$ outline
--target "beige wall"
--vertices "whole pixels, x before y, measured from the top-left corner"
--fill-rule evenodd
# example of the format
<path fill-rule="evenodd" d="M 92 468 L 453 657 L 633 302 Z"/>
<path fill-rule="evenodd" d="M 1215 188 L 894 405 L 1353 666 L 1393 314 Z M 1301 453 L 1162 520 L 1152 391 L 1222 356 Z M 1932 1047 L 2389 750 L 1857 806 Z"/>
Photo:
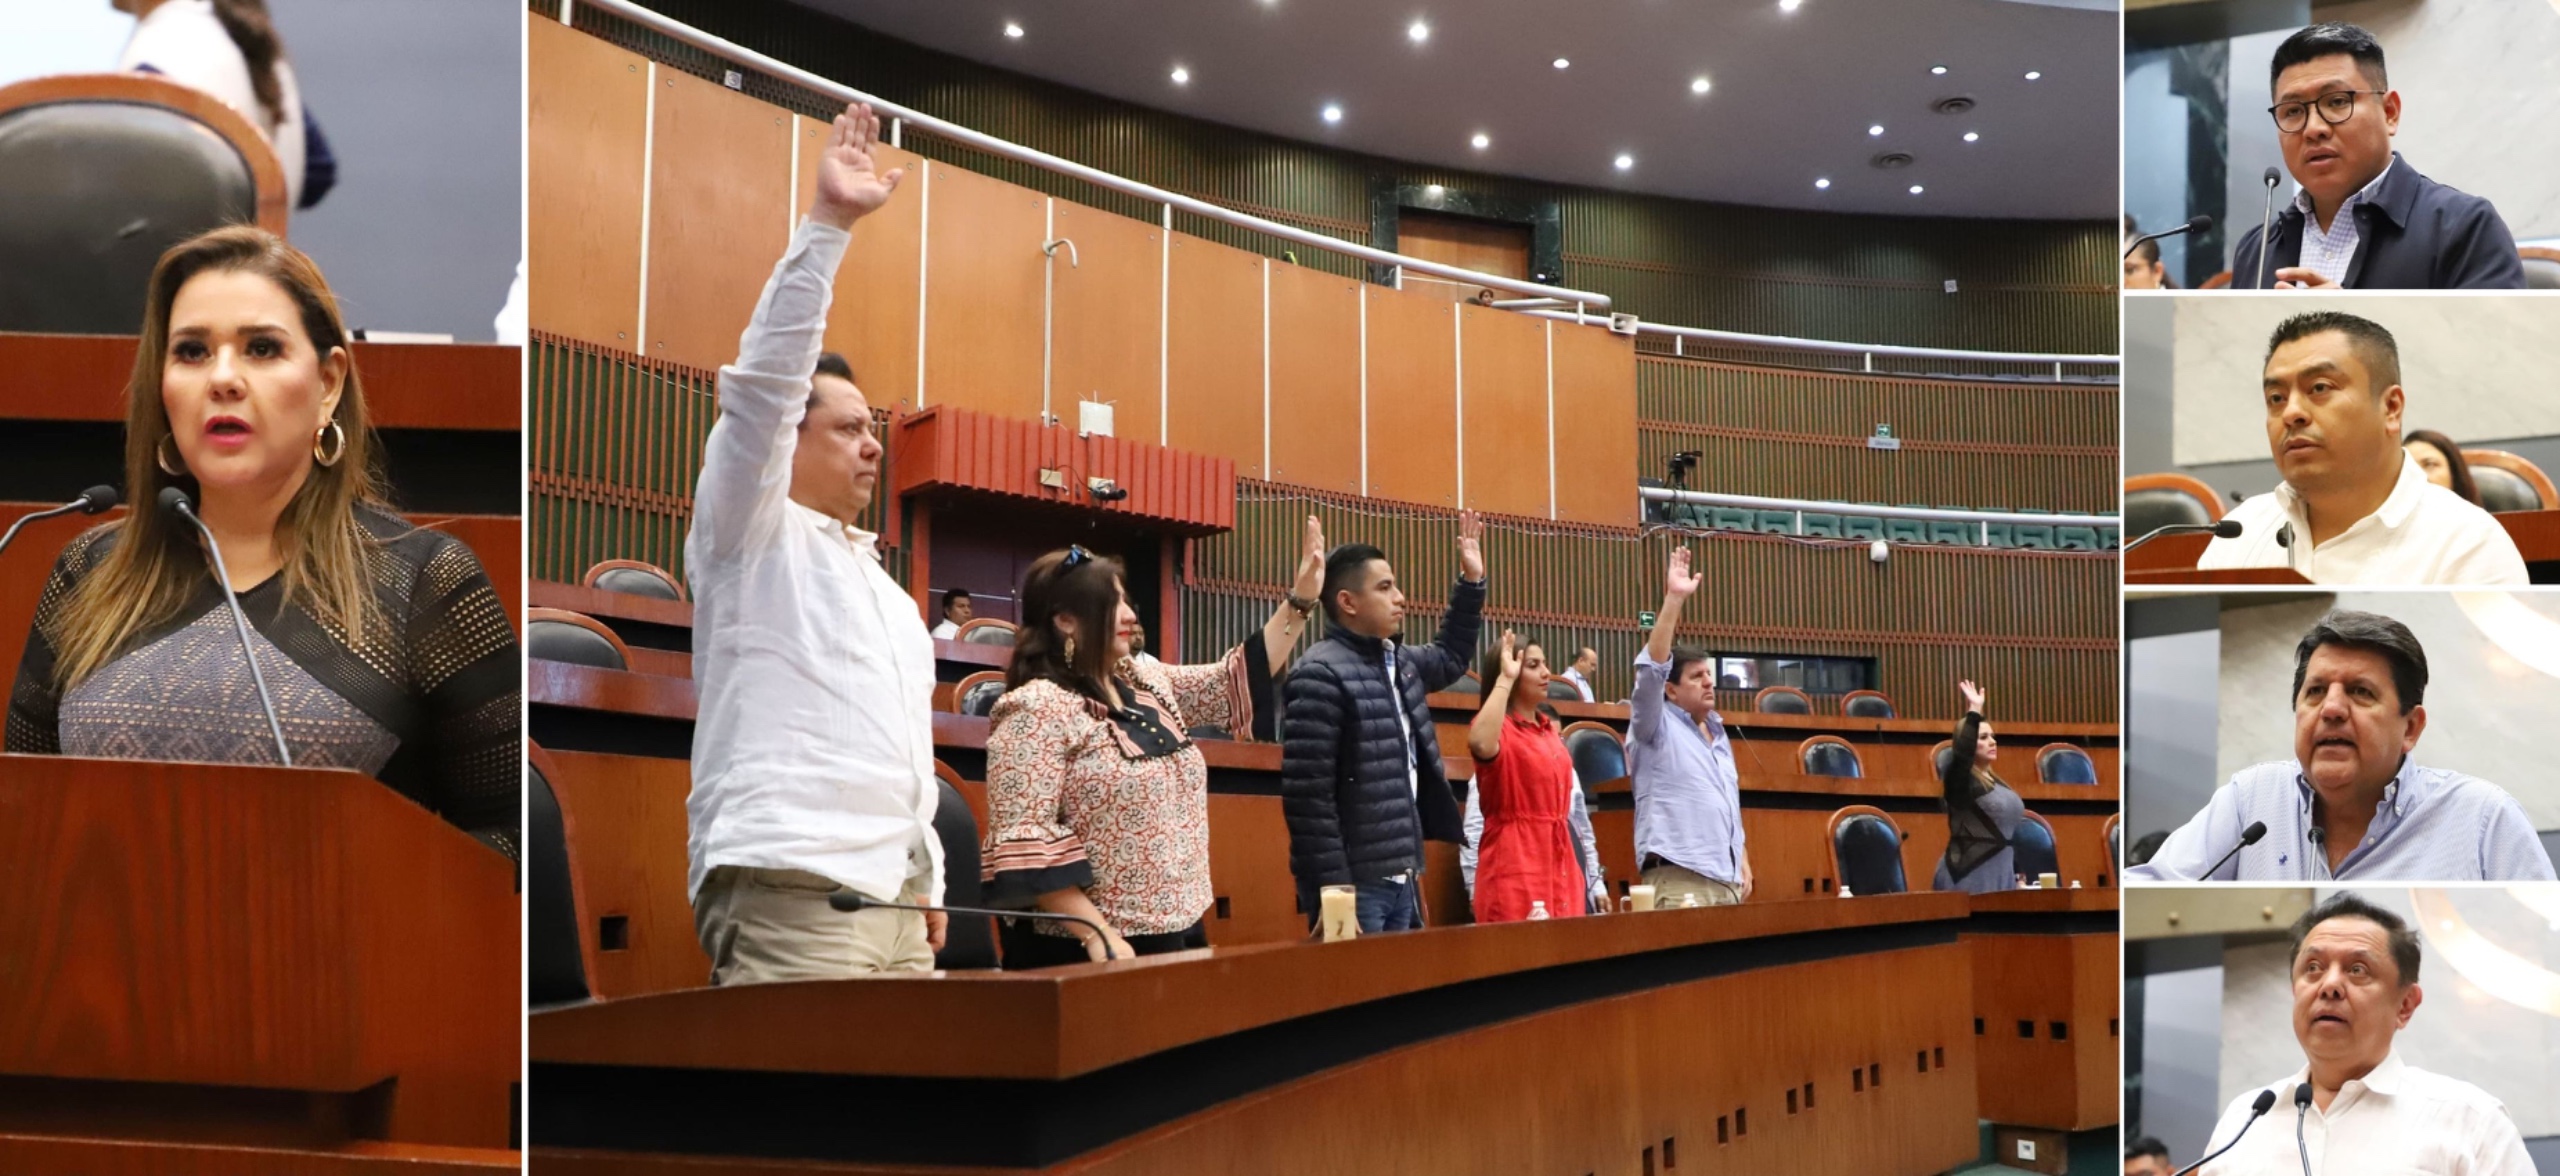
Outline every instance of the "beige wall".
<path fill-rule="evenodd" d="M 2560 3 L 2537 4 L 2515 0 L 2354 0 L 2314 6 L 2314 19 L 2352 22 L 2371 30 L 2384 47 L 2392 87 L 2403 94 L 2403 115 L 2396 143 L 2406 160 L 2431 178 L 2491 201 L 2519 239 L 2560 235 L 2560 153 L 2526 147 L 2525 140 L 2546 140 L 2551 127 L 2560 123 Z"/>

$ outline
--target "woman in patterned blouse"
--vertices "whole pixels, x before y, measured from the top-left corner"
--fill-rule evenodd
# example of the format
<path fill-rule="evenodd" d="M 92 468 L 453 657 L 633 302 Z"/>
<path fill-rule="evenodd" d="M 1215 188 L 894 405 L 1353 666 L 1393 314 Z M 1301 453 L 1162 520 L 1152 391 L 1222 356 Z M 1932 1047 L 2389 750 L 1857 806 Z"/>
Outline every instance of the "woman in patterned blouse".
<path fill-rule="evenodd" d="M 989 906 L 1037 909 L 1087 918 L 1104 931 L 1048 921 L 1007 920 L 1002 938 L 1007 968 L 1039 967 L 1093 960 L 1159 953 L 1206 945 L 1200 918 L 1211 904 L 1205 761 L 1186 731 L 1215 725 L 1249 738 L 1255 701 L 1284 668 L 1321 590 L 1325 545 L 1318 519 L 1306 519 L 1300 563 L 1289 595 L 1260 632 L 1212 663 L 1191 666 L 1131 661 L 1128 643 L 1137 626 L 1117 562 L 1074 547 L 1041 557 L 1025 576 L 1021 630 L 987 743 L 989 824 L 982 861 Z"/>

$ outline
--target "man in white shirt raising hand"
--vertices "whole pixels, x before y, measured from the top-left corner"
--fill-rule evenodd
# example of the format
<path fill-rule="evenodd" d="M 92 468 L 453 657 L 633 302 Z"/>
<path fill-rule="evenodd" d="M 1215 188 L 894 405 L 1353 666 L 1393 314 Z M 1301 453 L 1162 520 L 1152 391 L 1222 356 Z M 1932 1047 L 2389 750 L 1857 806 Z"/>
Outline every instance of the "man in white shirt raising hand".
<path fill-rule="evenodd" d="M 713 964 L 713 983 L 727 985 L 931 969 L 946 916 L 880 909 L 841 914 L 829 906 L 828 893 L 845 888 L 876 900 L 938 906 L 942 892 L 930 710 L 935 677 L 932 642 L 910 597 L 879 565 L 875 535 L 856 526 L 877 488 L 882 445 L 873 432 L 871 409 L 843 359 L 820 354 L 832 284 L 856 221 L 889 201 L 903 170 L 876 171 L 871 153 L 879 121 L 861 104 L 840 114 L 814 167 L 816 196 L 763 293 L 734 362 L 719 373 L 720 416 L 708 439 L 685 556 L 695 602 L 693 665 L 699 700 L 691 762 L 689 877 L 698 935 Z"/>

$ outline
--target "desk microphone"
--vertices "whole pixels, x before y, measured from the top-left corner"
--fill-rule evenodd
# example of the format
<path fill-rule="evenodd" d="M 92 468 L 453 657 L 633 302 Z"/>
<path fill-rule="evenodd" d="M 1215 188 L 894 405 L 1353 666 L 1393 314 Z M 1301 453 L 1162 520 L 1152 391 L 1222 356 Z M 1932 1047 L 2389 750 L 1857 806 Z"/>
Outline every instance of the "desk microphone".
<path fill-rule="evenodd" d="M 2272 207 L 2282 175 L 2277 168 L 2270 166 L 2263 172 L 2262 181 L 2266 189 L 2260 244 L 2259 272 L 2255 288 L 2262 289 L 2267 288 L 2268 259 L 2271 251 L 2271 233 Z"/>
<path fill-rule="evenodd" d="M 2200 233 L 2210 229 L 2214 223 L 2213 218 L 2207 215 L 2197 215 L 2183 224 L 2168 230 L 2139 236 L 2127 245 L 2123 257 L 2129 257 L 2141 244 L 2172 236 L 2191 233 Z"/>
<path fill-rule="evenodd" d="M 10 525 L 4 533 L 0 533 L 0 552 L 4 552 L 24 526 L 28 523 L 77 511 L 84 514 L 98 514 L 115 507 L 120 501 L 117 491 L 111 486 L 97 485 L 89 488 L 72 501 L 57 507 L 24 515 Z"/>
<path fill-rule="evenodd" d="M 2152 530 L 2124 547 L 2124 552 L 2129 552 L 2157 538 L 2170 535 L 2185 534 L 2210 534 L 2221 539 L 2234 539 L 2241 536 L 2245 528 L 2237 519 L 2226 518 L 2212 524 L 2173 524 Z"/>
<path fill-rule="evenodd" d="M 2187 1176 L 2232 1148 L 2256 1121 L 2271 1110 L 2276 1101 L 2276 1093 L 2270 1089 L 2261 1091 L 2252 1108 L 2252 1113 L 2240 1130 L 2224 1146 L 2178 1172 L 2173 1176 Z"/>
<path fill-rule="evenodd" d="M 2297 1087 L 2294 1094 L 2294 1101 L 2297 1111 L 2297 1147 L 2305 1176 L 2310 1176 L 2310 1167 L 2304 1135 L 2304 1128 L 2307 1121 L 2307 1110 L 2313 1100 L 2313 1085 L 2307 1081 Z"/>
<path fill-rule="evenodd" d="M 1108 934 L 1094 921 L 1079 916 L 1032 910 L 1001 910 L 963 907 L 912 905 L 871 899 L 851 889 L 840 889 L 827 895 L 830 906 L 839 911 L 856 912 L 866 909 L 885 909 L 980 916 L 992 918 L 1018 918 L 1073 923 L 1092 929 L 1101 939 L 1105 963 L 1116 959 Z"/>
<path fill-rule="evenodd" d="M 218 543 L 209 529 L 196 514 L 189 496 L 180 488 L 171 485 L 160 490 L 157 504 L 163 512 L 177 516 L 192 525 L 199 534 L 214 564 L 214 578 L 222 590 L 233 619 L 263 712 L 274 738 L 280 762 L 287 767 L 293 766 L 293 761 L 259 663 L 255 656 L 245 616 L 230 585 Z"/>
<path fill-rule="evenodd" d="M 2263 838 L 2267 831 L 2267 827 L 2264 821 L 2255 821 L 2245 829 L 2239 842 L 2210 868 L 2193 880 L 2211 880 L 2212 876 L 2224 864 L 2228 863 L 2243 848 L 2255 844 Z"/>

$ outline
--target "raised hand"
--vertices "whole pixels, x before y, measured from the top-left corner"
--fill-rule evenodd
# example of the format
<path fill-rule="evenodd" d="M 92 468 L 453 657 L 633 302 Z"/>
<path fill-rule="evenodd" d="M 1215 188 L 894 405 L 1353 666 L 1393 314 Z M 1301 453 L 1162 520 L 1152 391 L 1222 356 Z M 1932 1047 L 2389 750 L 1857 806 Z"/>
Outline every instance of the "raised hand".
<path fill-rule="evenodd" d="M 1500 646 L 1501 680 L 1507 683 L 1516 680 L 1522 665 L 1523 656 L 1515 632 L 1506 629 L 1502 636 Z"/>
<path fill-rule="evenodd" d="M 1971 680 L 1960 680 L 1958 688 L 1968 711 L 1976 713 L 1983 713 L 1985 698 L 1984 692 Z"/>
<path fill-rule="evenodd" d="M 882 207 L 904 176 L 904 168 L 893 168 L 884 173 L 877 171 L 871 148 L 878 136 L 879 122 L 867 104 L 853 104 L 835 118 L 826 144 L 819 154 L 814 168 L 816 187 L 810 217 L 847 230 L 855 220 Z"/>
<path fill-rule="evenodd" d="M 1682 547 L 1674 550 L 1669 557 L 1666 569 L 1665 581 L 1666 595 L 1683 599 L 1691 595 L 1702 586 L 1703 574 L 1690 572 L 1691 556 L 1689 549 Z"/>
<path fill-rule="evenodd" d="M 1320 519 L 1314 515 L 1308 515 L 1305 521 L 1302 536 L 1302 555 L 1296 570 L 1291 592 L 1298 599 L 1315 599 L 1321 591 L 1326 554 L 1326 547 Z"/>
<path fill-rule="evenodd" d="M 1461 513 L 1459 521 L 1459 537 L 1457 542 L 1463 578 L 1474 583 L 1485 579 L 1486 571 L 1480 544 L 1482 524 L 1478 515 L 1470 509 Z"/>

